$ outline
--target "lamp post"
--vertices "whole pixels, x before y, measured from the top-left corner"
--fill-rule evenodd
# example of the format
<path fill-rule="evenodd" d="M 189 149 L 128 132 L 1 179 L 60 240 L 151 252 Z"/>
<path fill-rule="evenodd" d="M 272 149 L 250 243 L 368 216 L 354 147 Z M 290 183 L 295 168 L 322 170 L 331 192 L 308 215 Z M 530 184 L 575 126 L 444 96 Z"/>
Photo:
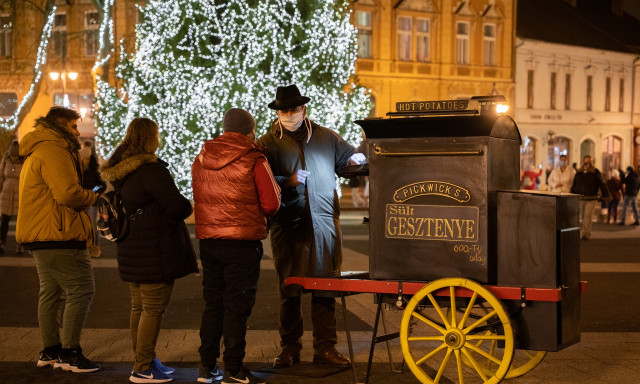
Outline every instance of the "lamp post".
<path fill-rule="evenodd" d="M 79 73 L 75 72 L 71 72 L 63 71 L 61 72 L 50 72 L 49 74 L 50 78 L 54 81 L 61 79 L 62 83 L 63 97 L 63 101 L 62 105 L 66 107 L 70 105 L 68 97 L 66 93 L 66 79 L 68 78 L 73 81 L 77 79 Z"/>

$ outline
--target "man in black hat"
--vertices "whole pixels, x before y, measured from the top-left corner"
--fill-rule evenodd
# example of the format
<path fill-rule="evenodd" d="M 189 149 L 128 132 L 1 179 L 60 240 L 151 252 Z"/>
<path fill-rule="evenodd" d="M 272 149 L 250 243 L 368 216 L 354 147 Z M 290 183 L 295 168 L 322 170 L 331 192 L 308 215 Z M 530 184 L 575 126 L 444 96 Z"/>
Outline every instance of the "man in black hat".
<path fill-rule="evenodd" d="M 313 277 L 325 277 L 340 276 L 342 260 L 338 197 L 336 191 L 336 175 L 346 164 L 364 162 L 364 155 L 355 153 L 355 149 L 336 133 L 311 121 L 306 114 L 306 105 L 310 99 L 301 95 L 296 85 L 277 88 L 276 99 L 267 106 L 276 111 L 278 118 L 272 124 L 270 131 L 259 139 L 258 143 L 265 147 L 267 156 L 275 177 L 282 190 L 282 206 L 273 219 L 271 230 L 271 243 L 280 291 L 280 331 L 282 352 L 275 358 L 274 367 L 286 367 L 299 362 L 302 347 L 303 323 L 301 311 L 301 288 L 294 286 L 284 287 L 285 278 L 292 276 Z M 335 312 L 335 298 L 314 293 L 311 300 L 313 331 L 314 363 L 349 366 L 351 362 L 334 348 L 337 342 Z"/>

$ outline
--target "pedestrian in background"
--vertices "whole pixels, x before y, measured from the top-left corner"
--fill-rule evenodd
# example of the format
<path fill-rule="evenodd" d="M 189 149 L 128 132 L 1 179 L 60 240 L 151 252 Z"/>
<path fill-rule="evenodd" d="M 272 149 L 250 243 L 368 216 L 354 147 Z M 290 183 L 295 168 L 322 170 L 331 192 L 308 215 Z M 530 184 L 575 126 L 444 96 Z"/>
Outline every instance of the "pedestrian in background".
<path fill-rule="evenodd" d="M 201 345 L 199 349 L 202 364 L 197 382 L 206 383 L 221 380 L 223 384 L 241 383 L 250 384 L 267 383 L 253 375 L 244 366 L 246 326 L 255 301 L 263 250 L 261 240 L 268 236 L 267 217 L 273 216 L 280 207 L 280 189 L 275 181 L 266 158 L 255 142 L 255 122 L 251 114 L 240 108 L 232 108 L 226 112 L 223 121 L 223 135 L 205 142 L 192 167 L 196 236 L 199 240 L 200 254 L 203 270 L 203 293 L 205 304 L 200 331 Z M 220 354 L 221 337 L 224 341 L 224 376 L 216 365 Z"/>
<path fill-rule="evenodd" d="M 542 174 L 542 168 L 537 171 L 534 165 L 529 165 L 527 169 L 523 174 L 521 178 L 521 189 L 526 190 L 537 190 L 537 183 L 539 183 L 539 178 Z"/>
<path fill-rule="evenodd" d="M 287 367 L 299 362 L 302 347 L 303 323 L 301 308 L 301 288 L 292 286 L 285 287 L 285 279 L 290 276 L 311 277 L 325 277 L 340 276 L 342 260 L 342 240 L 339 219 L 339 204 L 336 189 L 336 175 L 347 163 L 363 163 L 366 157 L 361 153 L 355 154 L 355 149 L 334 131 L 316 124 L 307 117 L 306 106 L 310 99 L 301 95 L 296 85 L 277 88 L 275 100 L 267 106 L 276 111 L 278 118 L 272 123 L 270 131 L 259 139 L 258 143 L 264 147 L 276 180 L 282 190 L 282 207 L 274 217 L 271 230 L 271 244 L 280 292 L 280 332 L 282 352 L 274 359 L 274 367 Z M 313 294 L 311 299 L 313 332 L 314 363 L 349 366 L 351 362 L 335 349 L 337 341 L 335 311 L 335 298 Z"/>
<path fill-rule="evenodd" d="M 93 189 L 99 186 L 105 188 L 106 184 L 100 176 L 98 160 L 93 146 L 91 141 L 84 141 L 83 148 L 79 151 L 83 174 L 83 187 L 87 189 Z M 97 236 L 97 231 L 94 231 L 94 245 L 89 249 L 90 257 L 97 258 L 101 256 L 101 250 L 99 244 L 99 236 Z M 86 210 L 91 220 L 94 230 L 96 229 L 96 224 L 98 213 L 97 202 Z"/>
<path fill-rule="evenodd" d="M 0 211 L 1 215 L 0 232 L 0 254 L 5 253 L 6 241 L 11 217 L 16 216 L 18 212 L 19 204 L 19 179 L 24 159 L 19 153 L 19 144 L 17 140 L 13 140 L 0 165 Z M 20 255 L 23 251 L 21 244 L 17 244 L 15 253 Z"/>
<path fill-rule="evenodd" d="M 548 183 L 550 187 L 552 192 L 563 193 L 569 193 L 571 189 L 576 172 L 573 168 L 568 166 L 568 161 L 566 155 L 561 155 L 559 158 L 559 166 L 554 168 L 551 172 L 548 178 Z"/>
<path fill-rule="evenodd" d="M 156 355 L 155 349 L 163 317 L 169 304 L 176 279 L 198 271 L 195 255 L 184 220 L 192 214 L 191 202 L 181 195 L 164 161 L 160 160 L 155 153 L 159 145 L 159 129 L 155 122 L 147 118 L 134 118 L 128 126 L 125 137 L 102 168 L 102 177 L 120 190 L 123 204 L 128 217 L 128 233 L 124 240 L 117 242 L 117 259 L 120 278 L 129 284 L 131 299 L 130 330 L 135 359 L 129 380 L 134 383 L 160 383 L 172 381 L 174 369 L 163 365 Z"/>
<path fill-rule="evenodd" d="M 611 216 L 614 219 L 612 224 L 616 224 L 617 218 L 617 214 L 619 203 L 622 197 L 622 186 L 621 181 L 619 175 L 619 171 L 614 169 L 612 172 L 612 176 L 606 183 L 607 188 L 611 196 L 608 200 L 607 207 L 607 223 L 611 224 L 610 220 Z"/>
<path fill-rule="evenodd" d="M 579 207 L 580 235 L 582 240 L 587 240 L 590 238 L 592 223 L 593 213 L 598 199 L 608 199 L 610 196 L 599 170 L 593 166 L 591 156 L 586 155 L 583 159 L 583 164 L 576 174 L 571 189 L 571 193 L 580 194 Z"/>
<path fill-rule="evenodd" d="M 94 228 L 85 210 L 96 202 L 98 194 L 82 187 L 80 167 L 78 138 L 80 134 L 77 127 L 80 116 L 76 110 L 54 105 L 45 116 L 37 119 L 34 130 L 26 134 L 19 143 L 20 154 L 26 158 L 22 168 L 19 189 L 20 198 L 16 228 L 16 241 L 31 252 L 35 262 L 40 283 L 38 310 L 38 320 L 44 348 L 37 363 L 38 367 L 52 366 L 74 372 L 96 372 L 101 366 L 92 362 L 83 355 L 80 343 L 81 334 L 92 300 L 95 288 L 94 276 L 87 247 L 93 246 Z M 64 303 L 64 314 L 62 318 L 62 337 L 60 337 L 59 313 Z"/>
<path fill-rule="evenodd" d="M 625 172 L 618 170 L 623 188 L 624 193 L 623 200 L 623 205 L 621 213 L 621 219 L 619 225 L 625 225 L 626 218 L 627 206 L 631 206 L 635 220 L 631 225 L 640 225 L 637 202 L 638 189 L 640 185 L 637 173 L 632 166 L 628 166 Z"/>

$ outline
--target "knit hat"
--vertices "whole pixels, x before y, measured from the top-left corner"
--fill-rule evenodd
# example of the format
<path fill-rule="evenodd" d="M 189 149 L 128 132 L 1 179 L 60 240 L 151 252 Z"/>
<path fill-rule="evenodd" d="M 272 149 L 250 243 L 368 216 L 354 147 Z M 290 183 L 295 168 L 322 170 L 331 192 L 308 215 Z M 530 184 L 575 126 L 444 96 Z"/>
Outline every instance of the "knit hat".
<path fill-rule="evenodd" d="M 246 111 L 242 109 L 238 108 L 230 108 L 225 114 L 223 121 L 223 132 L 235 132 L 240 133 L 246 135 L 250 133 L 254 130 L 255 126 L 255 121 L 252 115 Z"/>

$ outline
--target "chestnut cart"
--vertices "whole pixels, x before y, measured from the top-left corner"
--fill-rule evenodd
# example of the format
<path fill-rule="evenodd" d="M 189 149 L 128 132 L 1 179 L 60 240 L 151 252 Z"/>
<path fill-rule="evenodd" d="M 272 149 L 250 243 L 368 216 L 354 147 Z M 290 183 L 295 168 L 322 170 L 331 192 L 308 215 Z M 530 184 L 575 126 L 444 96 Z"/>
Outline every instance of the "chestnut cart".
<path fill-rule="evenodd" d="M 399 337 L 405 363 L 420 382 L 495 383 L 527 373 L 538 365 L 548 351 L 558 351 L 580 341 L 580 296 L 587 284 L 579 280 L 578 195 L 520 191 L 520 135 L 514 120 L 495 111 L 502 97 L 475 97 L 469 100 L 459 100 L 398 103 L 390 118 L 358 121 L 365 131 L 369 155 L 369 164 L 349 168 L 350 175 L 370 175 L 370 254 L 369 271 L 361 274 L 346 273 L 340 278 L 316 278 L 290 277 L 285 284 L 297 284 L 309 291 L 331 291 L 342 298 L 343 313 L 346 309 L 345 295 L 361 293 L 374 293 L 377 310 L 365 380 L 368 381 L 375 344 Z M 379 321 L 385 325 L 383 307 L 386 303 L 403 311 L 399 332 L 377 336 Z M 350 355 L 353 362 L 353 351 L 345 315 Z"/>

